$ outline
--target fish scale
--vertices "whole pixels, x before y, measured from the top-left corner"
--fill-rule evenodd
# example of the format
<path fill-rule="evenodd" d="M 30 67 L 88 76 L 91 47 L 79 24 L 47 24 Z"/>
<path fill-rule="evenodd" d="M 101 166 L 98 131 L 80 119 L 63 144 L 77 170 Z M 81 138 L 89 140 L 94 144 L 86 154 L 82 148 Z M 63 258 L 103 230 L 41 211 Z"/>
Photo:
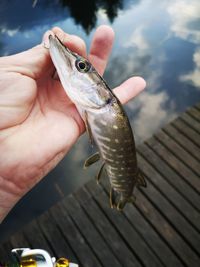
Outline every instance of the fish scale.
<path fill-rule="evenodd" d="M 111 186 L 115 192 L 120 194 L 118 201 L 120 201 L 120 197 L 124 199 L 125 198 L 127 199 L 132 196 L 133 187 L 137 182 L 137 176 L 138 170 L 135 149 L 134 139 L 130 125 L 125 113 L 122 109 L 120 104 L 118 105 L 110 103 L 110 106 L 105 109 L 105 112 L 101 112 L 101 114 L 91 113 L 93 112 L 88 112 L 88 122 L 91 126 L 92 135 L 98 147 L 103 159 L 105 163 L 105 168 L 109 177 Z M 119 112 L 123 123 L 122 125 L 119 119 Z M 116 152 L 112 152 L 110 148 L 115 148 Z M 117 205 L 114 202 L 113 205 Z"/>
<path fill-rule="evenodd" d="M 64 89 L 71 100 L 76 106 L 85 123 L 87 131 L 91 140 L 94 140 L 100 152 L 96 153 L 85 161 L 85 168 L 102 158 L 103 164 L 96 179 L 100 179 L 104 167 L 111 184 L 110 199 L 111 207 L 122 210 L 128 202 L 132 203 L 136 200 L 133 195 L 133 190 L 135 185 L 146 186 L 146 182 L 138 168 L 137 163 L 135 145 L 133 134 L 129 121 L 120 102 L 103 79 L 88 60 L 71 51 L 61 43 L 57 36 L 49 35 L 50 48 L 49 49 L 51 58 L 56 68 L 59 77 Z"/>

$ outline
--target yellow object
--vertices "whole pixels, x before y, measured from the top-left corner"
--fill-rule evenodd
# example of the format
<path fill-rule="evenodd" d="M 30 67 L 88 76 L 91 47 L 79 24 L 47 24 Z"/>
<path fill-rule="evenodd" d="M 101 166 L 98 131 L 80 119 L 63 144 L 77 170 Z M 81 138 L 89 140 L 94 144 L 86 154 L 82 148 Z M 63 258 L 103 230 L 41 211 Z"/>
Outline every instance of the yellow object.
<path fill-rule="evenodd" d="M 27 259 L 25 259 L 20 262 L 20 267 L 37 267 L 37 264 L 35 260 L 31 258 Z"/>
<path fill-rule="evenodd" d="M 69 267 L 69 261 L 65 258 L 59 258 L 56 262 L 56 267 Z"/>

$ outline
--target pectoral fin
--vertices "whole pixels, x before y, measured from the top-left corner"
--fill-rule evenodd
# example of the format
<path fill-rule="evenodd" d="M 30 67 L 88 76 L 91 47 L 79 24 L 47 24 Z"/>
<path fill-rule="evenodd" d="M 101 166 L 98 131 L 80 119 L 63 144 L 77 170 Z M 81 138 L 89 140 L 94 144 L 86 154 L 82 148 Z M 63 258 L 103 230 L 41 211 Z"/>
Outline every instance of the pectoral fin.
<path fill-rule="evenodd" d="M 86 168 L 98 161 L 100 159 L 100 155 L 99 152 L 96 152 L 96 153 L 92 155 L 86 160 L 85 159 L 84 168 Z"/>
<path fill-rule="evenodd" d="M 137 186 L 147 187 L 147 185 L 144 177 L 140 170 L 138 171 L 137 180 Z"/>
<path fill-rule="evenodd" d="M 87 133 L 89 137 L 90 143 L 92 146 L 94 142 L 93 139 L 92 132 L 90 126 L 88 122 L 88 116 L 86 110 L 84 113 L 84 120 Z"/>

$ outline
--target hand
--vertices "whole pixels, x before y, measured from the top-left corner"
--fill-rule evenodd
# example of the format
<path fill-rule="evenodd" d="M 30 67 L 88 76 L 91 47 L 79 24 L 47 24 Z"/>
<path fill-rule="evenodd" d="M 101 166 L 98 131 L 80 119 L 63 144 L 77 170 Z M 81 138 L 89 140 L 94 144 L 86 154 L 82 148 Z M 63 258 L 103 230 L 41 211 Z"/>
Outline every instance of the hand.
<path fill-rule="evenodd" d="M 44 48 L 43 43 L 27 51 L 11 56 L 0 58 L 0 222 L 4 218 L 9 211 L 24 194 L 29 190 L 57 164 L 61 160 L 85 129 L 84 124 L 74 105 L 67 96 L 58 80 L 52 78 L 55 70 L 50 58 L 48 49 Z M 95 32 L 88 58 L 101 75 L 103 74 L 112 46 L 114 34 L 111 28 L 107 26 L 101 26 Z M 115 93 L 123 104 L 135 96 L 144 89 L 145 83 L 143 79 L 138 77 L 132 77 L 115 89 Z M 52 31 L 72 50 L 86 57 L 86 48 L 83 40 L 76 36 L 64 33 L 61 29 L 56 27 Z M 44 42 L 48 40 L 49 31 L 44 36 Z"/>

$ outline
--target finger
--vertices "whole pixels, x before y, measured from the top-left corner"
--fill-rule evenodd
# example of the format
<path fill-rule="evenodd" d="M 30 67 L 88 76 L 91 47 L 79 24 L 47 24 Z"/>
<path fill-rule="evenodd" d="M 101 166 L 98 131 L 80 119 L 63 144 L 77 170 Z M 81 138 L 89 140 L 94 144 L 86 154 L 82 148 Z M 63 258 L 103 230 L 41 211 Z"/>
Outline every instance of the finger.
<path fill-rule="evenodd" d="M 51 34 L 55 35 L 54 34 L 61 40 L 61 42 L 71 50 L 86 58 L 87 56 L 86 47 L 85 43 L 82 39 L 77 36 L 66 33 L 60 28 L 58 27 L 54 27 L 51 32 L 49 31 L 44 34 L 43 39 L 43 40 L 45 47 L 49 48 L 49 35 Z M 51 75 L 55 80 L 59 80 L 58 74 L 57 73 L 54 68 Z"/>
<path fill-rule="evenodd" d="M 141 77 L 131 77 L 113 90 L 115 95 L 119 98 L 120 102 L 123 104 L 127 103 L 128 101 L 135 97 L 145 89 L 146 85 L 146 84 L 145 80 Z M 57 97 L 61 100 L 69 102 L 71 102 L 71 101 L 67 96 L 65 91 L 64 91 L 62 86 L 61 83 L 55 80 L 53 80 L 52 83 L 53 90 L 49 90 L 52 92 L 53 95 L 55 93 Z"/>
<path fill-rule="evenodd" d="M 43 38 L 43 42 L 45 39 L 45 44 L 43 43 L 34 47 L 28 50 L 12 56 L 6 57 L 5 59 L 8 63 L 12 63 L 13 71 L 19 72 L 30 77 L 35 79 L 39 78 L 43 74 L 47 75 L 51 75 L 54 67 L 51 61 L 48 49 L 46 49 L 49 35 L 53 33 L 57 35 L 69 49 L 85 57 L 87 56 L 86 50 L 86 46 L 83 40 L 76 36 L 68 34 L 63 32 L 60 28 L 56 27 L 51 30 L 53 31 L 48 31 L 44 34 Z"/>
<path fill-rule="evenodd" d="M 127 102 L 136 96 L 141 92 L 143 91 L 146 86 L 146 83 L 144 79 L 140 77 L 133 77 L 127 80 L 119 86 L 114 89 L 115 96 L 116 95 L 119 99 L 122 104 L 128 103 Z"/>
<path fill-rule="evenodd" d="M 74 35 L 69 35 L 71 34 L 65 33 L 61 28 L 57 27 L 54 27 L 52 30 L 52 31 L 62 42 L 65 45 L 71 50 L 74 52 L 75 52 L 84 57 L 87 57 L 86 48 L 85 42 L 79 37 Z"/>
<path fill-rule="evenodd" d="M 91 46 L 90 52 L 88 57 L 90 61 L 100 74 L 102 75 L 106 67 L 109 56 L 112 48 L 114 37 L 114 32 L 111 27 L 104 25 L 103 25 L 98 28 L 97 29 L 94 35 Z"/>

